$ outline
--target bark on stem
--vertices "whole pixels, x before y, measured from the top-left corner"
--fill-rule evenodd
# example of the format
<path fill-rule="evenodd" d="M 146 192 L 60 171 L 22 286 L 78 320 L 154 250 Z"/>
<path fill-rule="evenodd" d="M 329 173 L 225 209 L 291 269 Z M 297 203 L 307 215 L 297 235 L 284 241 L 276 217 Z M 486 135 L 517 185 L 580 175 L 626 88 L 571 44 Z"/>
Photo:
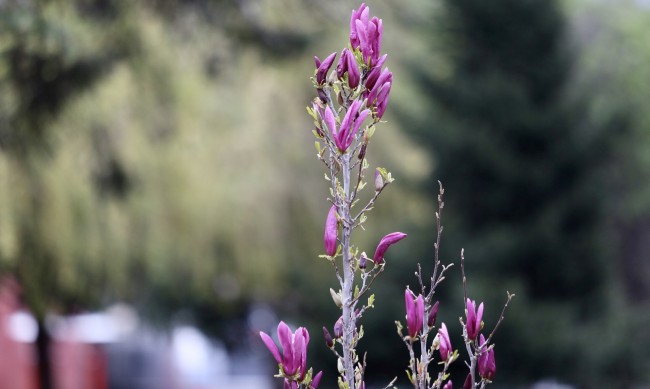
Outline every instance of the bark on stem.
<path fill-rule="evenodd" d="M 343 197 L 340 204 L 340 215 L 342 219 L 342 239 L 343 273 L 342 298 L 343 302 L 343 356 L 344 378 L 350 389 L 355 389 L 354 358 L 354 341 L 355 323 L 353 301 L 353 295 L 354 273 L 351 265 L 350 246 L 350 238 L 352 230 L 352 225 L 350 215 L 350 163 L 351 155 L 347 153 L 341 156 L 343 183 Z"/>

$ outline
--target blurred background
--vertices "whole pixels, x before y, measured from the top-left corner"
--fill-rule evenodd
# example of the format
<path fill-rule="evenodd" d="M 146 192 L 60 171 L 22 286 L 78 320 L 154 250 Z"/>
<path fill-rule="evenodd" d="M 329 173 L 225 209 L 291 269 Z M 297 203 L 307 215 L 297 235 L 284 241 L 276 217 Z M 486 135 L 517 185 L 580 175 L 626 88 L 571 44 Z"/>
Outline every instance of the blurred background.
<path fill-rule="evenodd" d="M 312 98 L 313 55 L 325 56 L 348 45 L 349 12 L 360 3 L 344 0 L 0 0 L 0 389 L 150 389 L 279 388 L 275 364 L 256 334 L 274 331 L 279 320 L 310 330 L 309 364 L 325 371 L 321 388 L 336 388 L 335 360 L 324 344 L 320 327 L 332 326 L 338 315 L 327 290 L 337 283 L 329 264 L 319 259 L 328 193 L 322 167 L 314 155 L 311 121 L 304 108 Z M 357 243 L 371 253 L 380 237 L 391 231 L 405 231 L 410 237 L 389 251 L 388 270 L 375 285 L 376 308 L 365 315 L 361 350 L 368 350 L 368 388 L 382 388 L 396 375 L 404 388 L 408 354 L 392 323 L 404 318 L 403 289 L 415 285 L 416 263 L 432 271 L 437 179 L 447 188 L 441 260 L 456 263 L 439 290 L 441 321 L 447 321 L 455 348 L 461 347 L 459 319 L 463 309 L 459 254 L 464 247 L 470 296 L 486 303 L 485 327 L 494 326 L 508 291 L 517 294 L 496 337 L 497 388 L 650 388 L 650 109 L 650 2 L 646 0 L 394 0 L 369 2 L 371 12 L 384 20 L 383 48 L 395 77 L 389 107 L 368 154 L 371 166 L 385 166 L 396 178 L 371 214 L 367 230 L 357 232 Z M 459 385 L 464 379 L 462 361 L 451 377 Z"/>

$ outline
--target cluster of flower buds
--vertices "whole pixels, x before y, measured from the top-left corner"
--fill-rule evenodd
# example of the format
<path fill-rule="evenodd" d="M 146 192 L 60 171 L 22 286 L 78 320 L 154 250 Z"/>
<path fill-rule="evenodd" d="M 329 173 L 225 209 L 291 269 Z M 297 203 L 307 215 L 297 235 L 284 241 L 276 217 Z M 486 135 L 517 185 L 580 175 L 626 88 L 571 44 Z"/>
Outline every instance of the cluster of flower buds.
<path fill-rule="evenodd" d="M 273 356 L 279 366 L 280 373 L 284 379 L 284 389 L 296 389 L 303 385 L 307 388 L 312 389 L 317 389 L 319 385 L 322 374 L 322 372 L 317 373 L 312 379 L 311 374 L 311 369 L 307 370 L 306 364 L 307 354 L 307 348 L 309 341 L 309 333 L 304 327 L 300 327 L 293 334 L 286 323 L 281 321 L 277 328 L 277 333 L 282 349 L 282 354 L 269 334 L 260 331 L 260 337 Z"/>
<path fill-rule="evenodd" d="M 382 67 L 386 60 L 387 55 L 380 55 L 383 27 L 381 19 L 369 16 L 369 8 L 363 3 L 358 10 L 353 10 L 350 22 L 350 46 L 342 50 L 335 71 L 337 77 L 327 77 L 337 56 L 336 51 L 322 60 L 316 55 L 314 61 L 316 67 L 314 79 L 319 98 L 313 104 L 312 116 L 314 117 L 317 135 L 321 138 L 328 137 L 336 146 L 341 154 L 348 152 L 355 141 L 359 141 L 367 130 L 359 131 L 365 119 L 372 115 L 375 122 L 379 121 L 385 113 L 392 84 L 392 72 Z M 334 101 L 338 101 L 345 112 L 344 119 L 339 121 L 340 111 L 334 108 Z M 331 88 L 334 82 L 339 82 L 341 87 Z M 331 95 L 338 92 L 338 96 Z M 363 141 L 368 142 L 365 136 Z"/>

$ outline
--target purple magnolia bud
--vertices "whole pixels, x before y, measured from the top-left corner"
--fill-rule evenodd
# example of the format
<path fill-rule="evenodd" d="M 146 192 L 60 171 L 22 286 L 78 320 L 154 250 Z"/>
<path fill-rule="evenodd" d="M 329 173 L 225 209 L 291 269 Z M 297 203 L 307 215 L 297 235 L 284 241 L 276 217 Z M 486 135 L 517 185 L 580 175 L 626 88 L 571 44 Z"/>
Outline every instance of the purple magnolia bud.
<path fill-rule="evenodd" d="M 337 338 L 337 339 L 342 337 L 343 335 L 343 320 L 342 316 L 335 322 L 334 329 L 334 337 Z"/>
<path fill-rule="evenodd" d="M 323 332 L 326 344 L 328 348 L 332 348 L 334 346 L 334 342 L 332 337 L 330 333 L 325 326 L 324 328 L 323 326 Z"/>
<path fill-rule="evenodd" d="M 489 351 L 485 351 L 487 347 L 485 340 L 482 334 L 480 336 L 480 353 L 478 360 L 478 367 L 479 375 L 483 378 L 489 381 L 493 381 L 496 373 L 496 367 L 494 353 L 494 347 L 490 348 Z"/>
<path fill-rule="evenodd" d="M 368 107 L 376 105 L 377 98 L 382 89 L 385 88 L 387 83 L 392 85 L 392 80 L 393 76 L 392 72 L 390 72 L 388 68 L 384 68 L 374 83 L 372 88 L 367 96 L 367 105 Z"/>
<path fill-rule="evenodd" d="M 429 328 L 432 328 L 435 324 L 437 316 L 439 305 L 439 301 L 435 301 L 437 302 L 430 308 L 429 314 L 427 322 Z"/>
<path fill-rule="evenodd" d="M 450 379 L 443 387 L 443 389 L 452 389 L 452 382 Z"/>
<path fill-rule="evenodd" d="M 447 360 L 452 352 L 452 348 L 447 328 L 444 322 L 443 324 L 442 322 L 441 327 L 438 331 L 439 339 L 439 348 L 440 356 L 443 361 Z"/>
<path fill-rule="evenodd" d="M 334 141 L 338 148 L 343 153 L 345 153 L 352 143 L 356 134 L 364 120 L 369 115 L 370 111 L 368 109 L 359 112 L 363 102 L 357 99 L 353 101 L 348 109 L 344 118 L 341 122 L 340 129 L 334 136 Z M 328 115 L 326 111 L 326 118 Z"/>
<path fill-rule="evenodd" d="M 409 335 L 413 340 L 416 337 L 418 332 L 422 330 L 423 323 L 424 309 L 424 305 L 423 296 L 420 294 L 414 301 L 411 291 L 407 288 L 405 291 L 405 297 L 407 320 L 407 324 Z"/>
<path fill-rule="evenodd" d="M 338 224 L 336 212 L 337 212 L 337 207 L 334 205 L 332 205 L 329 211 L 326 221 L 324 237 L 325 250 L 327 255 L 332 256 L 336 254 L 337 246 L 337 242 Z"/>
<path fill-rule="evenodd" d="M 375 17 L 368 21 L 368 10 L 366 7 L 358 19 L 354 20 L 354 30 L 356 33 L 356 37 L 358 40 L 358 46 L 362 54 L 364 62 L 371 68 L 378 62 L 383 30 L 382 20 Z"/>
<path fill-rule="evenodd" d="M 356 88 L 359 84 L 360 79 L 360 75 L 358 67 L 356 61 L 352 52 L 346 47 L 342 52 L 342 53 L 337 66 L 337 77 L 341 80 L 346 72 L 348 75 L 348 84 L 352 89 Z"/>
<path fill-rule="evenodd" d="M 359 47 L 360 44 L 356 28 L 356 20 L 365 20 L 365 23 L 367 23 L 369 16 L 369 10 L 365 3 L 362 3 L 358 10 L 353 10 L 350 21 L 350 40 L 351 46 L 353 50 Z"/>
<path fill-rule="evenodd" d="M 345 48 L 342 52 L 340 57 L 336 68 L 337 76 L 340 79 L 342 79 L 344 74 L 347 72 L 347 58 L 350 52 L 349 49 Z"/>
<path fill-rule="evenodd" d="M 463 385 L 463 389 L 473 389 L 472 386 L 472 378 L 471 374 L 472 373 L 468 374 L 465 381 Z"/>
<path fill-rule="evenodd" d="M 321 62 L 317 56 L 313 57 L 317 68 L 316 79 L 318 85 L 322 85 L 325 82 L 327 74 L 331 66 L 334 61 L 337 54 L 336 52 L 330 54 L 326 59 Z"/>
<path fill-rule="evenodd" d="M 370 91 L 374 86 L 380 75 L 382 71 L 381 67 L 387 59 L 387 54 L 380 57 L 377 63 L 373 69 L 367 74 L 366 79 L 365 88 Z"/>
<path fill-rule="evenodd" d="M 384 183 L 383 178 L 378 168 L 375 171 L 375 180 L 374 178 L 375 189 L 377 192 L 383 189 Z"/>
<path fill-rule="evenodd" d="M 376 109 L 375 113 L 378 118 L 382 118 L 386 110 L 388 101 L 388 97 L 392 86 L 392 82 L 386 82 L 382 87 L 377 97 L 376 105 Z"/>
<path fill-rule="evenodd" d="M 393 232 L 383 237 L 377 247 L 373 259 L 373 261 L 378 265 L 382 264 L 384 260 L 384 256 L 389 247 L 394 244 L 405 238 L 407 235 L 401 232 Z"/>
<path fill-rule="evenodd" d="M 480 304 L 477 312 L 476 310 L 474 301 L 472 301 L 468 298 L 466 302 L 466 313 L 467 317 L 466 328 L 468 339 L 475 340 L 481 328 L 481 323 L 484 306 L 483 303 Z"/>
<path fill-rule="evenodd" d="M 359 386 L 359 389 L 364 389 L 366 388 L 365 381 L 362 381 Z"/>
<path fill-rule="evenodd" d="M 320 381 L 322 377 L 322 371 L 319 371 L 314 377 L 311 382 L 310 387 L 312 389 L 317 389 L 320 383 Z"/>
<path fill-rule="evenodd" d="M 352 89 L 356 88 L 359 84 L 360 80 L 360 74 L 358 66 L 354 57 L 350 52 L 347 58 L 347 63 L 348 81 L 349 85 Z"/>

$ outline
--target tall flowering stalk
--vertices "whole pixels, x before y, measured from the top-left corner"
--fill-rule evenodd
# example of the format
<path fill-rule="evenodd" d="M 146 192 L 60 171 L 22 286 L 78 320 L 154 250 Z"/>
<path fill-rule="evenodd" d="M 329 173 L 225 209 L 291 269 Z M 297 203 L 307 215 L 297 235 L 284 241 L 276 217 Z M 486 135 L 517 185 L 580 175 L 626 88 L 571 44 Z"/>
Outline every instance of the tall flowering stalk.
<path fill-rule="evenodd" d="M 326 341 L 339 360 L 341 376 L 338 383 L 341 387 L 356 389 L 364 386 L 365 363 L 359 360 L 356 349 L 363 332 L 357 324 L 365 311 L 372 306 L 375 298 L 371 295 L 363 304 L 360 300 L 368 291 L 373 282 L 386 266 L 385 256 L 390 246 L 405 238 L 406 234 L 399 232 L 390 233 L 381 239 L 371 259 L 352 243 L 352 232 L 364 223 L 366 215 L 386 186 L 393 181 L 389 172 L 381 168 L 372 169 L 377 173 L 366 178 L 369 165 L 366 155 L 372 137 L 386 109 L 392 82 L 392 73 L 383 66 L 388 56 L 380 53 L 383 33 L 382 19 L 370 16 L 370 9 L 363 3 L 358 10 L 353 10 L 350 19 L 350 37 L 349 46 L 343 49 L 335 69 L 331 69 L 337 53 L 330 54 L 325 61 L 315 58 L 316 71 L 313 80 L 317 95 L 308 111 L 314 120 L 317 154 L 328 170 L 327 178 L 331 186 L 329 200 L 332 205 L 325 224 L 324 244 L 326 248 L 324 257 L 333 264 L 339 284 L 338 291 L 331 290 L 333 300 L 341 309 L 342 313 L 334 328 L 334 339 L 328 342 L 329 331 L 325 328 Z M 374 184 L 375 193 L 368 202 L 357 211 L 353 210 L 357 204 L 359 192 L 365 188 L 368 181 Z"/>

